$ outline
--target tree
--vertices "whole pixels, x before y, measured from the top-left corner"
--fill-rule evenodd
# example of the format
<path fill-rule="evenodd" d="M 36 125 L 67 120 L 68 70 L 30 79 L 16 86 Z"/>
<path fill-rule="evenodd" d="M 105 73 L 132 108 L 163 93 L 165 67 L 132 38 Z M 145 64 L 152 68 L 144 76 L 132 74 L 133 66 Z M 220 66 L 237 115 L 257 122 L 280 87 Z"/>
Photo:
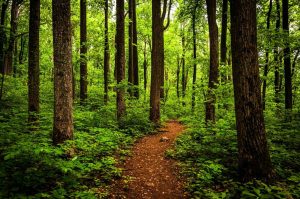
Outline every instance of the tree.
<path fill-rule="evenodd" d="M 228 14 L 228 0 L 223 0 L 222 7 L 222 22 L 221 27 L 222 25 L 221 32 L 221 41 L 220 48 L 221 46 L 220 55 L 221 53 L 220 58 L 221 66 L 224 67 L 226 66 L 227 52 L 227 38 Z M 224 82 L 225 82 L 227 78 L 227 74 L 221 74 L 221 81 Z"/>
<path fill-rule="evenodd" d="M 128 82 L 130 86 L 129 88 L 129 92 L 131 96 L 133 95 L 133 91 L 132 88 L 131 88 L 134 83 L 133 64 L 133 15 L 133 11 L 132 0 L 128 0 L 128 14 L 129 18 L 128 35 Z"/>
<path fill-rule="evenodd" d="M 290 50 L 289 43 L 288 39 L 285 40 L 284 57 L 284 66 L 285 86 L 285 108 L 288 109 L 292 109 L 292 84 L 291 65 Z M 282 26 L 287 38 L 289 35 L 289 0 L 282 0 Z"/>
<path fill-rule="evenodd" d="M 5 64 L 5 74 L 11 74 L 13 71 L 13 60 L 16 38 L 18 37 L 16 37 L 18 25 L 19 10 L 20 6 L 23 1 L 24 0 L 12 0 L 11 11 L 11 15 L 10 26 L 11 24 L 10 32 L 10 36 L 8 46 L 5 57 L 4 66 Z"/>
<path fill-rule="evenodd" d="M 53 0 L 52 3 L 53 36 L 54 60 L 54 116 L 53 139 L 53 143 L 56 144 L 62 143 L 66 140 L 73 138 L 73 115 L 72 111 L 73 105 L 72 67 L 72 58 L 71 23 L 70 16 L 71 18 L 70 0 Z"/>
<path fill-rule="evenodd" d="M 254 178 L 261 179 L 268 181 L 274 177 L 274 171 L 271 162 L 267 144 L 260 88 L 260 82 L 258 61 L 257 40 L 256 4 L 256 0 L 236 0 L 231 2 L 231 34 L 232 56 L 233 80 L 237 131 L 238 145 L 239 171 L 240 177 L 242 181 L 248 181 Z"/>
<path fill-rule="evenodd" d="M 124 25 L 124 17 L 125 19 L 124 12 L 124 0 L 117 0 L 116 3 L 116 13 L 117 17 L 116 22 L 116 59 L 115 57 L 117 70 L 116 72 L 117 74 L 117 82 L 118 86 L 117 91 L 117 118 L 119 121 L 124 117 L 126 109 L 125 100 L 125 91 L 121 84 L 122 82 L 125 78 L 125 43 L 124 38 L 125 40 Z"/>
<path fill-rule="evenodd" d="M 108 0 L 105 0 L 105 4 L 104 8 L 105 12 L 105 26 L 104 35 L 105 39 L 104 54 L 104 101 L 107 105 L 108 99 L 108 86 L 109 78 L 108 80 L 109 74 L 110 55 L 109 48 L 109 43 L 108 26 L 108 13 L 109 9 L 108 4 Z"/>
<path fill-rule="evenodd" d="M 87 37 L 86 12 L 86 0 L 80 0 L 80 100 L 83 102 L 87 97 L 87 83 L 88 85 L 87 78 Z"/>
<path fill-rule="evenodd" d="M 159 0 L 153 0 L 152 3 L 152 45 L 151 68 L 151 79 L 150 102 L 150 119 L 153 123 L 158 124 L 160 121 L 160 98 L 161 90 L 160 92 L 161 80 L 161 73 L 163 66 L 164 59 L 163 54 L 163 21 L 161 17 L 161 4 Z"/>
<path fill-rule="evenodd" d="M 195 103 L 195 95 L 196 83 L 197 65 L 196 61 L 197 57 L 197 47 L 196 40 L 197 42 L 196 33 L 196 11 L 198 6 L 197 1 L 197 0 L 194 1 L 194 6 L 192 16 L 192 23 L 193 41 L 193 71 L 192 94 L 192 111 L 194 111 Z"/>
<path fill-rule="evenodd" d="M 262 99 L 263 105 L 263 109 L 265 110 L 266 97 L 267 81 L 267 77 L 269 69 L 269 49 L 266 49 L 266 59 L 264 68 L 264 72 L 263 87 Z M 272 0 L 270 0 L 269 5 L 269 11 L 268 9 L 266 24 L 267 22 L 267 29 L 269 32 L 270 26 L 270 20 L 272 9 Z M 268 44 L 269 46 L 269 41 Z M 268 41 L 268 38 L 267 39 Z"/>
<path fill-rule="evenodd" d="M 280 81 L 280 78 L 279 67 L 281 64 L 279 57 L 279 54 L 278 45 L 276 42 L 274 49 L 274 54 L 275 68 L 274 79 L 275 97 L 275 102 L 279 102 Z M 279 0 L 276 0 L 276 34 L 279 34 L 280 26 L 280 5 Z"/>
<path fill-rule="evenodd" d="M 214 93 L 214 89 L 216 89 L 216 85 L 218 84 L 218 77 L 219 73 L 218 69 L 219 65 L 219 57 L 218 53 L 219 49 L 218 36 L 218 29 L 216 21 L 216 0 L 208 0 L 206 1 L 207 5 L 207 9 L 208 19 L 209 28 L 210 48 L 210 63 L 209 78 L 208 93 L 208 97 L 206 103 L 206 122 L 210 121 L 211 122 L 215 122 L 215 105 L 216 97 Z"/>
<path fill-rule="evenodd" d="M 136 88 L 134 90 L 134 96 L 137 98 L 139 98 L 139 91 L 137 87 L 139 86 L 139 76 L 138 59 L 138 48 L 137 31 L 137 27 L 136 10 L 136 0 L 131 0 L 132 2 L 132 43 L 133 41 L 132 45 L 133 51 L 132 50 L 133 55 L 132 59 L 133 65 L 133 83 Z"/>
<path fill-rule="evenodd" d="M 39 57 L 39 40 L 40 18 L 40 0 L 30 0 L 30 7 L 29 30 L 29 41 L 28 45 L 29 50 L 28 57 L 28 106 L 29 116 L 28 121 L 30 122 L 34 122 L 38 120 L 38 116 L 40 108 L 39 107 L 39 89 L 40 79 L 39 72 L 40 74 Z"/>

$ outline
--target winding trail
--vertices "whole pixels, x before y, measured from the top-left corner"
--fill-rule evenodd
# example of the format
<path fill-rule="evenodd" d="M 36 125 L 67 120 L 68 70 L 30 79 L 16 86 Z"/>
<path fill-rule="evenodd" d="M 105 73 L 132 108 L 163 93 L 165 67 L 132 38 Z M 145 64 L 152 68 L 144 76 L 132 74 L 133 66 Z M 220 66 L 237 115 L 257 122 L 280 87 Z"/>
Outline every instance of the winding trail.
<path fill-rule="evenodd" d="M 175 160 L 165 158 L 165 151 L 170 148 L 171 148 L 177 136 L 183 132 L 184 128 L 178 121 L 169 121 L 164 128 L 160 129 L 158 134 L 147 136 L 139 140 L 134 146 L 132 150 L 132 156 L 128 158 L 122 166 L 123 170 L 123 178 L 114 182 L 111 193 L 110 198 L 117 199 L 167 199 L 181 199 L 188 198 L 187 193 L 184 192 L 183 183 L 179 177 Z"/>

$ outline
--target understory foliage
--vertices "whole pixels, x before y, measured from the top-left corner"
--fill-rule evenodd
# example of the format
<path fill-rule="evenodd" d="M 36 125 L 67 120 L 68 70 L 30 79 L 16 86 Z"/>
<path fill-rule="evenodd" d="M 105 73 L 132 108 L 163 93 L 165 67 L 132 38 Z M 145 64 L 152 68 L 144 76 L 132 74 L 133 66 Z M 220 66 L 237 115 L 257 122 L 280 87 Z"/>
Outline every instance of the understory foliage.
<path fill-rule="evenodd" d="M 130 102 L 127 115 L 123 122 L 122 128 L 119 128 L 115 118 L 115 105 L 113 101 L 109 104 L 105 106 L 99 103 L 100 100 L 94 100 L 103 97 L 98 95 L 91 87 L 90 100 L 86 103 L 84 107 L 75 103 L 74 120 L 75 136 L 74 140 L 70 140 L 59 146 L 54 146 L 51 139 L 52 125 L 52 113 L 48 111 L 53 109 L 52 93 L 48 93 L 48 89 L 52 87 L 52 82 L 46 80 L 41 89 L 42 95 L 42 111 L 40 115 L 40 124 L 39 128 L 32 132 L 28 132 L 30 127 L 27 123 L 27 115 L 26 88 L 23 83 L 23 79 L 8 78 L 5 86 L 10 92 L 6 93 L 5 98 L 1 103 L 0 120 L 0 198 L 91 198 L 98 198 L 105 197 L 108 193 L 106 189 L 111 179 L 121 176 L 121 171 L 116 165 L 117 161 L 116 157 L 122 158 L 129 153 L 129 148 L 137 138 L 149 132 L 152 132 L 152 125 L 148 122 L 148 118 L 144 113 L 145 111 L 143 106 L 139 106 L 134 100 Z"/>
<path fill-rule="evenodd" d="M 191 194 L 193 198 L 300 198 L 300 192 L 299 184 L 300 178 L 300 169 L 299 150 L 300 136 L 299 131 L 300 125 L 299 121 L 300 117 L 299 110 L 299 106 L 290 114 L 288 121 L 285 113 L 280 110 L 284 103 L 277 104 L 271 101 L 267 105 L 268 109 L 265 111 L 266 129 L 271 158 L 272 162 L 277 174 L 276 181 L 268 185 L 260 180 L 254 180 L 244 184 L 239 181 L 238 170 L 238 157 L 235 119 L 234 108 L 232 97 L 233 93 L 229 92 L 225 92 L 230 85 L 228 84 L 219 86 L 217 93 L 223 95 L 223 98 L 219 100 L 217 105 L 218 119 L 216 125 L 208 125 L 204 123 L 204 111 L 193 115 L 184 114 L 180 121 L 187 126 L 185 133 L 180 136 L 176 141 L 175 148 L 167 151 L 165 155 L 179 160 L 179 165 L 182 171 L 182 175 L 187 178 L 186 187 Z"/>

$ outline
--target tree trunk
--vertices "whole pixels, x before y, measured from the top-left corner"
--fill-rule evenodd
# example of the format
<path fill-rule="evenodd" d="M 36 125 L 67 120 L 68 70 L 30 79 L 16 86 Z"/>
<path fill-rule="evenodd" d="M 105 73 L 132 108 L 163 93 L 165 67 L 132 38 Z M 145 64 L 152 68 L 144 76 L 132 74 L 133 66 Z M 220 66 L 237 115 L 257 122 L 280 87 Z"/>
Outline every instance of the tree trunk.
<path fill-rule="evenodd" d="M 144 87 L 145 93 L 146 95 L 147 87 L 147 43 L 145 40 L 144 53 L 144 60 L 143 64 L 144 72 Z"/>
<path fill-rule="evenodd" d="M 192 111 L 194 111 L 195 103 L 195 87 L 196 83 L 197 67 L 196 61 L 197 57 L 197 52 L 196 35 L 196 10 L 197 8 L 195 3 L 192 19 L 193 39 L 193 74 L 192 91 Z"/>
<path fill-rule="evenodd" d="M 133 65 L 133 22 L 132 15 L 133 11 L 132 4 L 132 0 L 128 0 L 128 13 L 129 19 L 128 34 L 129 38 L 128 43 L 128 74 L 129 92 L 130 96 L 133 96 L 133 89 L 132 87 L 134 83 Z"/>
<path fill-rule="evenodd" d="M 10 31 L 10 35 L 8 47 L 5 57 L 5 74 L 12 74 L 13 70 L 13 59 L 15 43 L 17 31 L 18 21 L 20 4 L 23 2 L 19 0 L 14 0 L 12 1 L 11 12 L 11 23 L 10 21 L 11 26 Z"/>
<path fill-rule="evenodd" d="M 23 64 L 24 60 L 24 56 L 26 41 L 26 36 L 24 35 L 22 36 L 21 37 L 21 43 L 19 55 L 19 64 Z"/>
<path fill-rule="evenodd" d="M 231 34 L 232 56 L 233 79 L 237 130 L 238 144 L 239 172 L 241 181 L 248 181 L 255 178 L 268 181 L 275 175 L 272 166 L 267 145 L 267 143 L 262 106 L 258 60 L 257 41 L 256 5 L 256 0 L 236 0 L 231 2 Z"/>
<path fill-rule="evenodd" d="M 139 82 L 139 77 L 138 60 L 138 55 L 137 38 L 137 28 L 136 11 L 136 0 L 132 0 L 132 31 L 133 53 L 132 61 L 133 63 L 133 83 L 135 87 L 134 90 L 134 95 L 138 100 L 139 96 L 139 88 L 138 90 Z"/>
<path fill-rule="evenodd" d="M 221 39 L 221 60 L 221 64 L 224 68 L 226 66 L 227 54 L 227 30 L 228 12 L 228 0 L 223 0 L 222 9 L 222 22 Z M 227 78 L 227 74 L 222 74 L 221 78 L 223 83 L 224 82 L 225 82 Z"/>
<path fill-rule="evenodd" d="M 182 48 L 183 50 L 181 63 L 182 65 L 182 76 L 181 80 L 182 88 L 182 96 L 183 100 L 185 98 L 186 86 L 186 81 L 187 83 L 186 77 L 185 62 L 185 38 L 184 31 L 182 31 Z"/>
<path fill-rule="evenodd" d="M 275 70 L 274 77 L 275 75 L 274 79 L 275 97 L 275 102 L 278 103 L 279 101 L 279 96 L 280 86 L 279 88 L 280 80 L 280 74 L 279 70 L 281 63 L 279 57 L 278 46 L 277 42 L 275 45 L 274 52 Z M 276 34 L 279 34 L 280 26 L 280 18 L 281 20 L 280 13 L 280 5 L 279 0 L 276 0 Z"/>
<path fill-rule="evenodd" d="M 4 74 L 5 72 L 4 60 L 5 44 L 6 39 L 5 24 L 6 13 L 9 1 L 10 0 L 7 0 L 2 3 L 1 15 L 0 28 L 0 65 L 1 73 Z M 2 94 L 2 86 L 1 88 L 1 92 L 0 94 Z"/>
<path fill-rule="evenodd" d="M 116 25 L 116 56 L 117 78 L 117 82 L 118 86 L 117 91 L 117 117 L 118 121 L 122 121 L 121 120 L 125 115 L 126 108 L 125 101 L 125 91 L 122 85 L 121 87 L 120 85 L 125 78 L 125 36 L 124 27 L 125 29 L 124 20 L 125 16 L 124 15 L 124 0 L 117 0 L 116 3 L 116 8 L 116 18 L 117 16 Z"/>
<path fill-rule="evenodd" d="M 39 105 L 39 89 L 40 79 L 39 72 L 40 74 L 39 57 L 39 40 L 40 18 L 40 0 L 30 0 L 30 8 L 29 31 L 29 35 L 28 52 L 29 50 L 28 57 L 28 107 L 29 115 L 28 119 L 29 123 L 33 123 L 37 121 L 38 121 L 39 117 L 38 116 L 40 110 Z"/>
<path fill-rule="evenodd" d="M 105 9 L 104 7 L 105 13 L 105 29 L 104 34 L 105 38 L 104 55 L 104 103 L 107 104 L 108 102 L 108 92 L 109 74 L 110 54 L 109 47 L 109 43 L 108 26 L 108 13 L 109 9 L 108 4 L 108 0 L 105 0 Z"/>
<path fill-rule="evenodd" d="M 86 4 L 86 0 L 80 0 L 80 98 L 81 102 L 84 102 L 86 100 L 87 96 L 87 83 L 88 85 L 87 78 L 87 44 L 86 46 L 87 38 L 87 26 L 86 22 L 87 18 L 86 13 L 87 6 Z"/>
<path fill-rule="evenodd" d="M 288 39 L 286 39 L 284 51 L 284 65 L 285 85 L 285 108 L 288 109 L 292 109 L 292 82 L 291 71 L 291 67 L 290 50 L 289 43 Z M 289 35 L 289 0 L 282 0 L 282 26 L 287 38 Z"/>
<path fill-rule="evenodd" d="M 264 72 L 263 87 L 262 101 L 263 103 L 263 110 L 265 110 L 266 98 L 267 81 L 267 77 L 269 68 L 269 50 L 267 47 L 266 52 L 266 60 L 264 68 Z M 272 0 L 270 0 L 269 5 L 269 9 L 267 15 L 267 29 L 269 32 L 270 26 L 270 20 L 272 9 Z M 267 40 L 269 39 L 267 38 L 266 38 Z M 269 43 L 268 44 L 269 46 Z"/>
<path fill-rule="evenodd" d="M 150 119 L 153 123 L 158 124 L 160 121 L 160 97 L 161 75 L 161 71 L 163 67 L 164 57 L 162 56 L 163 54 L 163 21 L 161 18 L 161 4 L 159 0 L 155 0 L 153 1 L 152 2 L 152 48 L 151 65 L 152 63 L 151 72 L 151 79 L 150 102 Z"/>
<path fill-rule="evenodd" d="M 207 7 L 208 21 L 209 27 L 210 49 L 210 67 L 209 78 L 208 93 L 208 97 L 206 103 L 206 122 L 215 122 L 215 107 L 216 97 L 214 93 L 215 88 L 216 89 L 218 82 L 218 76 L 219 70 L 218 72 L 219 63 L 218 54 L 219 50 L 218 33 L 218 29 L 216 21 L 216 0 L 207 0 Z"/>
<path fill-rule="evenodd" d="M 72 63 L 72 59 L 71 22 L 71 18 L 70 0 L 52 0 L 52 6 L 53 32 L 54 64 L 54 118 L 53 139 L 53 143 L 56 144 L 62 143 L 66 140 L 73 138 L 73 118 L 72 109 L 73 104 Z"/>
<path fill-rule="evenodd" d="M 180 58 L 181 57 L 177 56 L 177 64 L 176 79 L 176 91 L 177 97 L 179 100 L 180 96 L 180 92 L 179 88 L 180 80 Z"/>

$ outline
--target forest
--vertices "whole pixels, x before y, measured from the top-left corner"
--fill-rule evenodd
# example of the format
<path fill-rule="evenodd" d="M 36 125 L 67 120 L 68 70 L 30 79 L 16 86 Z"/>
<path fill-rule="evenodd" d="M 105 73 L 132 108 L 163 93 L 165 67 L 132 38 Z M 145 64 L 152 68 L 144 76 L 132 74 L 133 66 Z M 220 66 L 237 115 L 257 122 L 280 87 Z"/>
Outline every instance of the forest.
<path fill-rule="evenodd" d="M 242 198 L 295 199 L 300 197 L 300 0 L 94 0 L 0 0 L 0 195 L 0 199 L 79 198 L 90 199 L 103 198 L 128 199 Z"/>

